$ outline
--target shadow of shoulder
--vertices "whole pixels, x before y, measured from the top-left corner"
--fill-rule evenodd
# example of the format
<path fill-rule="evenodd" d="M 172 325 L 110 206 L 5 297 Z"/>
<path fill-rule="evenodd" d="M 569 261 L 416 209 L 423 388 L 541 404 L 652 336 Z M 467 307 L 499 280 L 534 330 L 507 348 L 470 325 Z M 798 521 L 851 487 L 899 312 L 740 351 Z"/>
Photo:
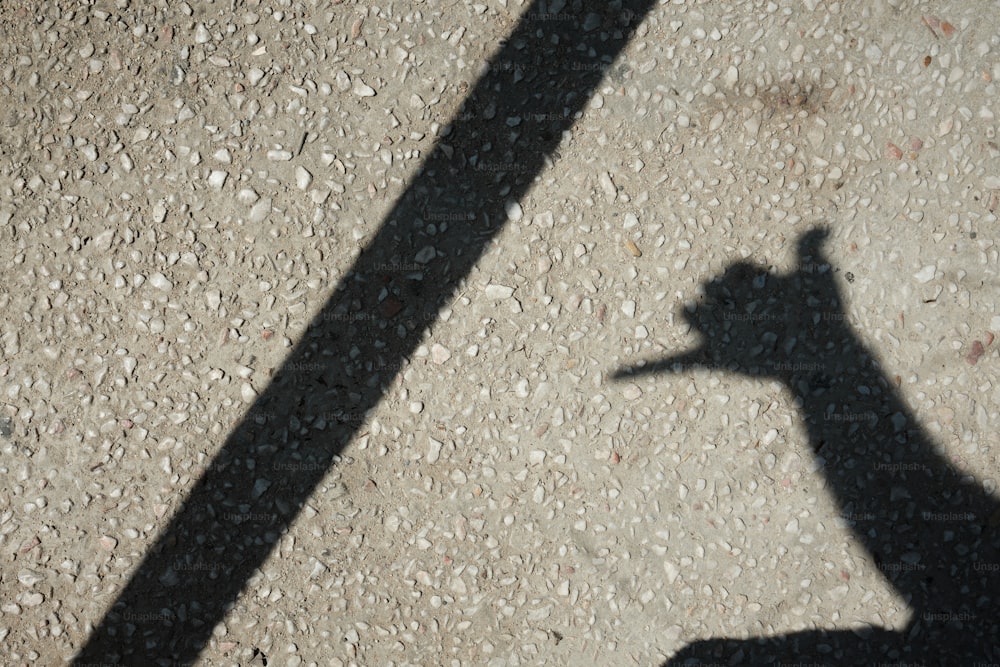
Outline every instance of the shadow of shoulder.
<path fill-rule="evenodd" d="M 728 667 L 738 665 L 778 667 L 840 667 L 883 664 L 901 667 L 905 665 L 923 665 L 923 662 L 906 659 L 901 633 L 879 628 L 866 627 L 855 630 L 812 630 L 772 637 L 760 637 L 747 639 L 715 638 L 691 643 L 661 667 Z"/>

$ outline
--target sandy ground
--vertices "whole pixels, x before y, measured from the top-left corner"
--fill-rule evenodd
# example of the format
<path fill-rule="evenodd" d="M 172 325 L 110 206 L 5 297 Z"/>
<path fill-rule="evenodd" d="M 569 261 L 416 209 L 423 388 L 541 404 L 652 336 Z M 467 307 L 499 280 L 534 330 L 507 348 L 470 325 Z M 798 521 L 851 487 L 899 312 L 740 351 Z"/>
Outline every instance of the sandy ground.
<path fill-rule="evenodd" d="M 292 0 L 4 3 L 0 9 L 0 653 L 4 664 L 661 665 L 695 641 L 869 628 L 910 629 L 916 615 L 972 634 L 988 606 L 920 610 L 897 579 L 922 568 L 928 554 L 876 559 L 857 524 L 894 525 L 916 473 L 902 446 L 870 469 L 893 474 L 901 506 L 864 511 L 844 505 L 789 375 L 667 366 L 633 378 L 616 376 L 624 368 L 697 349 L 703 342 L 691 313 L 704 300 L 738 299 L 708 282 L 749 261 L 773 276 L 822 273 L 839 292 L 837 310 L 822 310 L 806 291 L 797 307 L 815 316 L 808 333 L 820 342 L 834 329 L 878 357 L 874 379 L 907 415 L 912 441 L 930 446 L 990 505 L 1000 470 L 1000 6 L 995 2 L 660 2 L 651 7 L 428 0 L 414 3 L 292 2 Z M 572 18 L 582 41 L 625 40 L 612 62 L 597 66 L 584 50 L 556 53 L 527 66 L 504 59 L 518 25 L 538 36 Z M 462 205 L 427 195 L 421 221 L 392 215 L 436 149 L 481 186 Z M 357 282 L 369 300 L 329 303 L 389 221 L 426 239 Z M 581 81 L 580 113 L 541 103 L 537 111 L 504 118 L 509 98 L 545 91 L 532 67 Z M 846 437 L 891 421 L 869 385 L 850 386 L 854 409 L 838 404 L 823 414 Z M 790 324 L 742 303 L 724 319 L 783 350 Z M 218 504 L 187 532 L 170 529 L 200 480 L 213 473 Z M 954 544 L 946 533 L 948 563 L 974 562 L 975 573 L 1000 570 L 985 546 Z M 270 438 L 257 457 L 218 457 L 245 436 Z M 820 263 L 796 249 L 813 228 L 829 228 Z M 466 272 L 448 236 L 482 223 L 484 234 L 460 236 L 475 260 Z M 953 530 L 990 534 L 1000 518 L 980 511 Z M 146 557 L 173 564 L 124 594 Z M 467 102 L 482 74 L 493 73 L 500 89 Z M 299 457 L 311 442 L 341 439 L 317 459 Z M 847 659 L 801 652 L 815 664 L 851 664 Z M 342 352 L 362 374 L 330 370 Z M 518 159 L 503 152 L 502 142 L 528 142 Z M 918 665 L 920 656 L 889 653 L 886 662 Z"/>

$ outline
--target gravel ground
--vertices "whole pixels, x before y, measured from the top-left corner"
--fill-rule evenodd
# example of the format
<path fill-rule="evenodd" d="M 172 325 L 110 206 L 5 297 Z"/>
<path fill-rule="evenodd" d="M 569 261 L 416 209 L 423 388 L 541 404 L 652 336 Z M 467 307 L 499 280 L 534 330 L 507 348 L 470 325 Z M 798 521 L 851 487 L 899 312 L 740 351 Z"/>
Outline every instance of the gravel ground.
<path fill-rule="evenodd" d="M 607 3 L 426 0 L 418 3 L 52 0 L 35 9 L 0 7 L 0 387 L 0 652 L 13 664 L 384 665 L 655 665 L 704 647 L 701 664 L 766 664 L 737 641 L 829 629 L 913 639 L 940 621 L 951 643 L 968 642 L 969 656 L 1000 661 L 976 636 L 997 606 L 996 484 L 1000 466 L 998 265 L 1000 6 L 997 2 L 711 2 Z M 822 370 L 839 401 L 830 410 L 796 387 L 804 367 L 762 372 L 745 365 L 750 357 Z M 720 364 L 663 364 L 629 378 L 621 370 L 704 347 L 718 333 Z M 909 580 L 925 567 L 951 573 L 963 603 Z M 869 434 L 863 462 L 821 452 L 826 436 L 848 445 Z M 867 370 L 846 372 L 822 344 L 848 341 Z M 797 276 L 823 276 L 785 303 L 812 325 L 756 303 L 783 303 Z M 881 556 L 873 545 L 918 508 L 928 527 L 886 538 Z M 544 41 L 563 25 L 573 25 L 583 52 Z M 782 653 L 826 664 L 853 664 L 815 647 Z M 802 253 L 804 234 L 821 225 L 830 231 L 820 250 Z M 901 642 L 885 662 L 925 664 Z M 512 31 L 552 48 L 540 58 L 511 35 Z"/>

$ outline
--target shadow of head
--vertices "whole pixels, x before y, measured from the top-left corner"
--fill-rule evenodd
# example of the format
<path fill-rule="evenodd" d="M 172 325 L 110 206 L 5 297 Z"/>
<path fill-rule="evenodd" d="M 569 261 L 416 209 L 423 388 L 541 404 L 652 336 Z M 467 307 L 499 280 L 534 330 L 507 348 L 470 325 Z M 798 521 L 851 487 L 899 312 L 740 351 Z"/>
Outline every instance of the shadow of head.
<path fill-rule="evenodd" d="M 822 245 L 829 234 L 828 228 L 818 228 L 805 233 L 797 243 L 797 266 L 792 273 L 780 275 L 748 262 L 733 263 L 723 274 L 704 283 L 701 298 L 684 306 L 683 317 L 701 338 L 701 345 L 694 350 L 650 363 L 617 371 L 613 379 L 693 368 L 717 368 L 751 376 L 768 377 L 789 382 L 797 376 L 818 368 L 817 355 L 829 356 L 836 351 L 828 343 L 834 340 L 848 341 L 842 304 L 830 265 L 823 254 Z M 815 335 L 818 328 L 824 332 L 822 336 Z"/>

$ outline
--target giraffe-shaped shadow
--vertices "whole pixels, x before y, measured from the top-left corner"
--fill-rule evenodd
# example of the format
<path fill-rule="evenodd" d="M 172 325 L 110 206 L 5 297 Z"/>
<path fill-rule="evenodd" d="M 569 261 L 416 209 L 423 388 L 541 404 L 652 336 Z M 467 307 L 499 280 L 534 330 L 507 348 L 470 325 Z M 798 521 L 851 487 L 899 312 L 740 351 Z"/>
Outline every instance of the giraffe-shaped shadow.
<path fill-rule="evenodd" d="M 969 665 L 1000 659 L 1000 619 L 997 596 L 1000 591 L 1000 539 L 995 528 L 1000 504 L 965 473 L 947 461 L 912 413 L 869 349 L 848 324 L 839 292 L 821 246 L 829 231 L 815 228 L 798 240 L 798 267 L 791 274 L 779 275 L 748 263 L 737 263 L 705 285 L 705 296 L 683 314 L 704 341 L 696 350 L 618 371 L 615 379 L 695 368 L 711 368 L 779 381 L 790 391 L 805 423 L 812 452 L 820 461 L 831 492 L 858 541 L 912 611 L 911 622 L 901 631 L 876 627 L 855 630 L 822 629 L 746 640 L 718 638 L 691 643 L 666 665 L 779 664 L 785 661 L 827 665 L 863 665 L 889 662 L 928 665 Z"/>

